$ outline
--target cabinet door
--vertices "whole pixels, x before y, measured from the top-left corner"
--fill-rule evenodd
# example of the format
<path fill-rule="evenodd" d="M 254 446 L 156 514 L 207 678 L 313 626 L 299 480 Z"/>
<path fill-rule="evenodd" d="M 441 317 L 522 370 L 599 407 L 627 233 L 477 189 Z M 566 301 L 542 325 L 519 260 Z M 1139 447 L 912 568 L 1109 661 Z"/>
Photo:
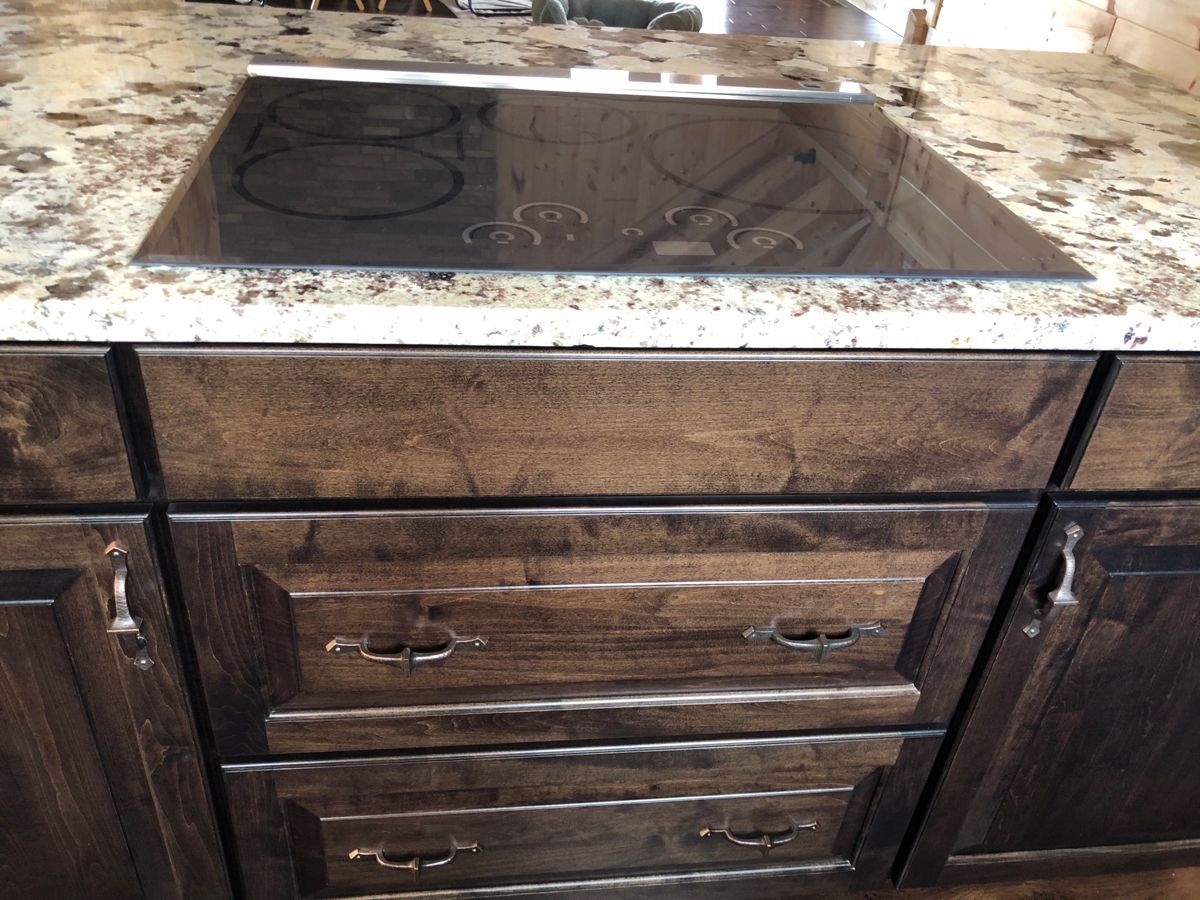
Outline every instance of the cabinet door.
<path fill-rule="evenodd" d="M 159 578 L 142 515 L 95 518 L 35 517 L 0 519 L 0 747 L 0 895 L 30 897 L 221 897 L 228 892 L 190 717 L 182 689 Z M 117 602 L 123 593 L 132 621 L 125 632 L 115 632 L 124 607 Z"/>
<path fill-rule="evenodd" d="M 1200 863 L 1200 782 L 1194 771 L 1200 752 L 1200 623 L 1200 501 L 1154 503 L 1059 503 L 985 675 L 909 864 L 905 885 L 963 880 L 1117 870 L 1142 865 L 1171 865 Z"/>

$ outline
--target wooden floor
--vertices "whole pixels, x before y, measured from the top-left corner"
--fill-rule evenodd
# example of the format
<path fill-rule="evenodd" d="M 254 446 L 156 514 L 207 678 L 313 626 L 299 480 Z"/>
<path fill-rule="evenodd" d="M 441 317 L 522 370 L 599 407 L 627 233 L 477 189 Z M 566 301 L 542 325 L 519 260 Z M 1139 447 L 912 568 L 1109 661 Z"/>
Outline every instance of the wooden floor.
<path fill-rule="evenodd" d="M 702 33 L 748 34 L 895 43 L 900 41 L 899 36 L 862 11 L 834 0 L 690 0 L 701 8 L 704 20 Z"/>
<path fill-rule="evenodd" d="M 1200 896 L 1200 868 L 1152 871 L 1118 876 L 1107 875 L 1088 878 L 1061 879 L 891 892 L 881 892 L 865 895 L 864 900 L 987 900 L 1197 900 Z"/>

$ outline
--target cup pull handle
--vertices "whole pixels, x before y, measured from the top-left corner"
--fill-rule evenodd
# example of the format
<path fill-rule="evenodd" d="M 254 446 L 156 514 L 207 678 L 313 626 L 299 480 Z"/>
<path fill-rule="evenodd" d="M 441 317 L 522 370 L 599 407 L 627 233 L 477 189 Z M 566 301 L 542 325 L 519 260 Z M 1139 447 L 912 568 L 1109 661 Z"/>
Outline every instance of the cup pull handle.
<path fill-rule="evenodd" d="M 730 843 L 740 846 L 756 848 L 765 856 L 774 848 L 794 841 L 798 838 L 801 831 L 816 831 L 819 827 L 819 821 L 813 820 L 805 823 L 792 823 L 786 831 L 774 833 L 760 832 L 756 834 L 738 834 L 727 828 L 716 828 L 709 826 L 702 826 L 699 831 L 700 837 L 722 836 Z"/>
<path fill-rule="evenodd" d="M 742 636 L 748 641 L 769 640 L 788 649 L 811 652 L 819 663 L 823 661 L 833 652 L 850 648 L 859 642 L 865 635 L 882 635 L 885 631 L 885 626 L 879 621 L 851 626 L 846 633 L 832 637 L 822 632 L 811 638 L 789 638 L 784 635 L 778 625 L 762 626 L 751 626 L 742 631 Z"/>
<path fill-rule="evenodd" d="M 445 866 L 453 862 L 460 851 L 475 853 L 483 851 L 482 846 L 476 842 L 461 844 L 454 842 L 447 853 L 439 857 L 429 858 L 415 856 L 402 860 L 390 858 L 381 845 L 373 848 L 356 848 L 348 854 L 351 860 L 366 860 L 373 859 L 378 865 L 391 869 L 403 869 L 411 871 L 415 877 L 419 877 L 420 873 L 426 870 Z"/>
<path fill-rule="evenodd" d="M 116 636 L 126 655 L 132 658 L 134 666 L 144 671 L 153 666 L 154 662 L 149 654 L 147 639 L 141 630 L 142 619 L 132 614 L 129 604 L 127 591 L 128 573 L 128 551 L 115 541 L 106 546 L 105 554 L 110 560 L 113 571 L 113 584 L 114 614 L 105 631 Z"/>
<path fill-rule="evenodd" d="M 1083 530 L 1077 523 L 1071 522 L 1065 529 L 1065 540 L 1061 550 L 1062 564 L 1062 572 L 1058 584 L 1048 595 L 1045 603 L 1033 611 L 1033 618 L 1022 630 L 1030 638 L 1037 638 L 1045 628 L 1049 627 L 1065 608 L 1078 605 L 1079 601 L 1073 590 L 1073 584 L 1077 568 L 1075 549 L 1084 534 Z"/>
<path fill-rule="evenodd" d="M 478 636 L 466 639 L 451 639 L 442 647 L 428 651 L 419 651 L 407 646 L 398 651 L 383 653 L 371 650 L 367 638 L 355 639 L 338 636 L 330 640 L 324 647 L 327 652 L 340 655 L 349 652 L 357 652 L 358 656 L 370 662 L 400 667 L 405 674 L 411 674 L 414 668 L 443 662 L 450 658 L 460 647 L 478 649 L 486 648 L 487 640 Z"/>

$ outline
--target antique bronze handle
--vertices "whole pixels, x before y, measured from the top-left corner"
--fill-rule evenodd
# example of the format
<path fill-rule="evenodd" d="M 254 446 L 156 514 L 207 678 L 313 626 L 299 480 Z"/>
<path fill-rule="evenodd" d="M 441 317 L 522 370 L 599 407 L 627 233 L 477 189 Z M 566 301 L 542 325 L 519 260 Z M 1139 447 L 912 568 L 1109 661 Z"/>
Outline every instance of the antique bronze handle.
<path fill-rule="evenodd" d="M 811 638 L 789 638 L 784 635 L 778 625 L 762 626 L 750 626 L 741 633 L 747 641 L 769 640 L 788 649 L 812 652 L 818 662 L 824 661 L 832 652 L 849 648 L 858 643 L 864 635 L 882 635 L 886 629 L 880 621 L 851 626 L 845 634 L 835 637 L 830 637 L 822 632 Z"/>
<path fill-rule="evenodd" d="M 349 852 L 349 858 L 352 860 L 373 858 L 378 865 L 393 869 L 406 869 L 411 871 L 415 877 L 419 877 L 420 873 L 425 870 L 445 866 L 451 863 L 460 851 L 478 853 L 484 849 L 476 841 L 465 845 L 452 842 L 450 850 L 444 855 L 428 859 L 417 856 L 401 861 L 389 858 L 381 845 L 374 848 L 357 848 Z"/>
<path fill-rule="evenodd" d="M 155 665 L 148 652 L 148 641 L 141 631 L 142 619 L 133 615 L 130 610 L 127 591 L 128 571 L 128 551 L 116 542 L 112 542 L 104 550 L 112 565 L 113 577 L 114 615 L 106 629 L 108 633 L 116 635 L 126 655 L 131 657 L 135 666 L 143 671 Z"/>
<path fill-rule="evenodd" d="M 765 856 L 774 848 L 791 842 L 797 839 L 801 831 L 816 831 L 819 827 L 819 821 L 813 820 L 805 823 L 792 823 L 786 831 L 777 833 L 762 832 L 752 835 L 737 834 L 726 828 L 716 828 L 708 826 L 702 826 L 699 831 L 700 837 L 705 838 L 716 835 L 723 836 L 727 841 L 736 845 L 757 848 Z"/>
<path fill-rule="evenodd" d="M 411 674 L 413 669 L 420 666 L 431 665 L 445 661 L 460 647 L 481 649 L 487 646 L 487 640 L 478 636 L 467 639 L 458 639 L 452 638 L 442 647 L 428 651 L 419 651 L 407 646 L 398 651 L 386 653 L 373 651 L 368 647 L 368 638 L 354 639 L 338 636 L 329 641 L 325 646 L 326 651 L 335 654 L 356 651 L 360 657 L 371 662 L 401 667 L 405 674 Z"/>
<path fill-rule="evenodd" d="M 1063 567 L 1061 577 L 1057 586 L 1048 596 L 1045 604 L 1034 610 L 1033 619 L 1022 629 L 1030 639 L 1038 637 L 1045 627 L 1049 627 L 1065 607 L 1078 605 L 1079 601 L 1072 590 L 1077 566 L 1074 550 L 1085 533 L 1077 523 L 1072 522 L 1065 528 L 1065 541 L 1061 551 Z"/>

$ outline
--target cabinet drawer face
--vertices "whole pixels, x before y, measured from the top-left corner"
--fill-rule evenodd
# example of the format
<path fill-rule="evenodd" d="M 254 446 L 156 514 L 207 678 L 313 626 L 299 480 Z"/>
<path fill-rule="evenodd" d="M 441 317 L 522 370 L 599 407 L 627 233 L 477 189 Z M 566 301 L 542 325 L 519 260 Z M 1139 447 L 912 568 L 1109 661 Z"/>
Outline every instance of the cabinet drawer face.
<path fill-rule="evenodd" d="M 245 517 L 173 516 L 172 525 L 210 708 L 223 753 L 300 752 L 507 742 L 898 724 L 915 720 L 927 651 L 944 620 L 949 598 L 982 590 L 989 610 L 998 597 L 1000 575 L 975 562 L 1012 554 L 998 536 L 1028 519 L 1028 507 L 750 507 Z"/>
<path fill-rule="evenodd" d="M 0 495 L 8 503 L 114 501 L 135 499 L 132 477 L 103 348 L 20 351 L 0 348 Z"/>
<path fill-rule="evenodd" d="M 1071 484 L 1076 490 L 1200 489 L 1200 357 L 1147 357 L 1121 356 L 1119 371 Z"/>
<path fill-rule="evenodd" d="M 1091 357 L 564 353 L 424 353 L 417 351 L 203 351 L 143 348 L 140 355 L 167 492 L 173 499 L 453 496 L 708 495 L 853 491 L 1028 489 L 1044 487 L 1093 365 Z"/>
<path fill-rule="evenodd" d="M 230 767 L 226 781 L 249 896 L 335 896 L 670 873 L 685 870 L 848 867 L 881 772 L 896 761 L 904 739 L 895 735 L 769 742 L 716 741 L 685 748 L 601 748 L 592 753 L 483 754 L 289 768 L 285 766 Z"/>

